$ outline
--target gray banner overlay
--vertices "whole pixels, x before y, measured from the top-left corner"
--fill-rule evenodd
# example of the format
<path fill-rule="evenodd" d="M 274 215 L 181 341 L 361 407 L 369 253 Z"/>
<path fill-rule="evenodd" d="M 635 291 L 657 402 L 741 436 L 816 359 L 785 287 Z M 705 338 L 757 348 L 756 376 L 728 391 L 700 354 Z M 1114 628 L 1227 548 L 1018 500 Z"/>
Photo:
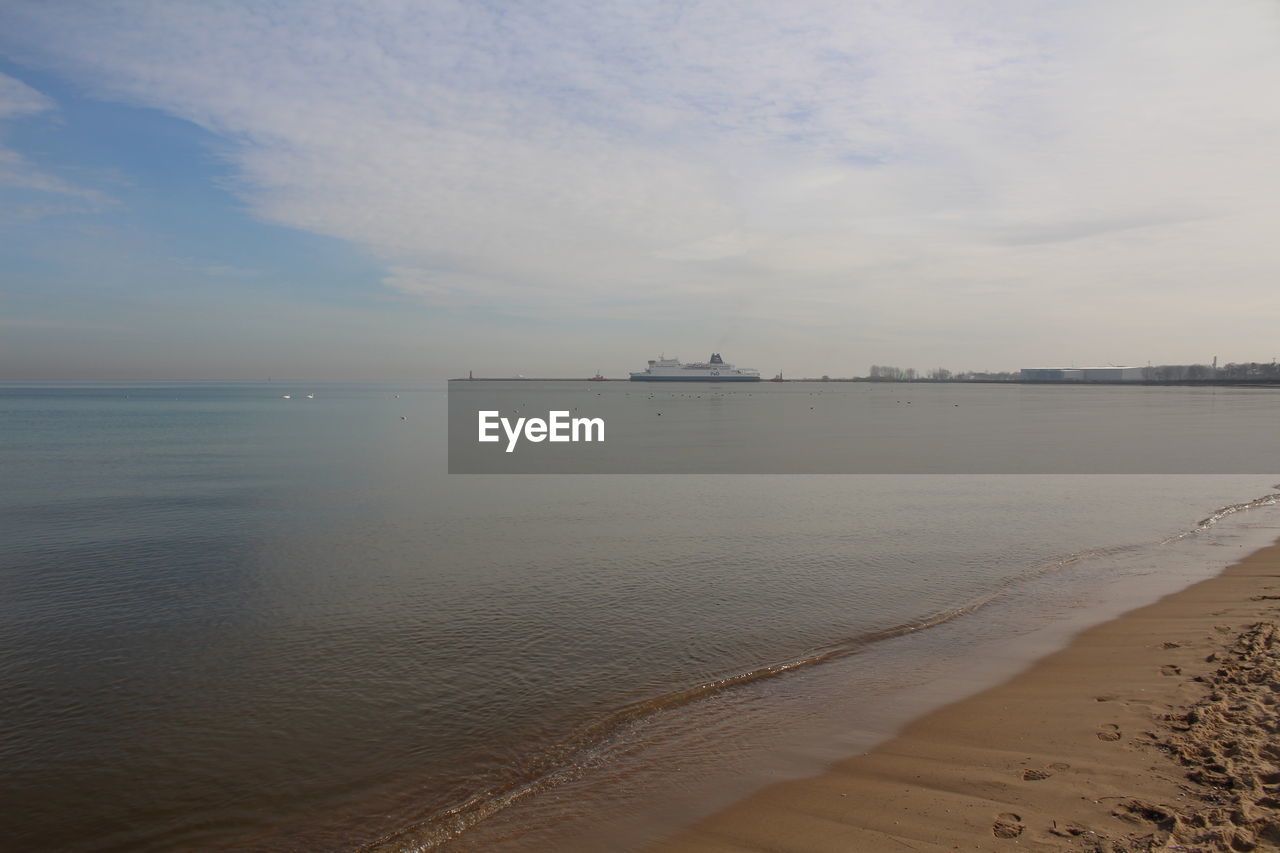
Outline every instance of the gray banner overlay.
<path fill-rule="evenodd" d="M 458 381 L 449 384 L 449 469 L 452 474 L 532 473 L 959 474 L 1268 474 L 1280 471 L 1280 389 L 895 383 L 634 383 L 623 381 Z M 491 441 L 480 441 L 482 425 Z"/>

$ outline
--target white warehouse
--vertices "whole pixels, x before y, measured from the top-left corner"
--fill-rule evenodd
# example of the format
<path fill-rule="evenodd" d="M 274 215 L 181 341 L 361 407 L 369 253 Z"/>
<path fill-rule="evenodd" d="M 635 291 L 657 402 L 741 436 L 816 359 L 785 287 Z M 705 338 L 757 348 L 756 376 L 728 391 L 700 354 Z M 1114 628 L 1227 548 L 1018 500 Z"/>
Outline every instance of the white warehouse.
<path fill-rule="evenodd" d="M 1141 381 L 1147 378 L 1148 368 L 1142 367 L 1110 367 L 1068 368 L 1022 368 L 1020 372 L 1022 381 L 1067 381 L 1090 382 L 1112 382 Z"/>

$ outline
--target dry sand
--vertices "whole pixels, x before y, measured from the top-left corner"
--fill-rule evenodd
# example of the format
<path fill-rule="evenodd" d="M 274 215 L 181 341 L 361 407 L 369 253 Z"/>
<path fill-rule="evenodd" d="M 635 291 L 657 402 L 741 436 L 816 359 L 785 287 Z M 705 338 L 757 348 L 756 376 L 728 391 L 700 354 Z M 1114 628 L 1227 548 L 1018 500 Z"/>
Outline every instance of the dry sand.
<path fill-rule="evenodd" d="M 881 853 L 964 850 L 1197 851 L 1280 851 L 1280 544 L 1249 556 L 1217 577 L 1080 634 L 1071 644 L 1007 683 L 923 717 L 870 753 L 840 762 L 818 777 L 774 785 L 647 849 L 649 853 L 724 853 L 748 851 L 779 853 Z"/>

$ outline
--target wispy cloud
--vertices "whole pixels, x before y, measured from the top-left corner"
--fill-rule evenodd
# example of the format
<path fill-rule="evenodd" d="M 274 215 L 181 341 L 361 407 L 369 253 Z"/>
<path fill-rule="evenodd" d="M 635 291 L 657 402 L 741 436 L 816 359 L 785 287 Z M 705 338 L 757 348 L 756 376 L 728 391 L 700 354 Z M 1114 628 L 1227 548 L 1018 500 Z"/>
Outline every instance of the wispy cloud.
<path fill-rule="evenodd" d="M 99 190 L 81 186 L 38 168 L 16 151 L 0 144 L 0 213 L 0 221 L 28 221 L 62 213 L 98 211 L 109 205 L 111 199 Z M 5 121 L 24 118 L 56 111 L 56 105 L 50 98 L 10 76 L 0 73 L 0 133 Z"/>
<path fill-rule="evenodd" d="M 45 112 L 54 109 L 54 103 L 47 97 L 18 80 L 0 73 L 0 119 Z"/>
<path fill-rule="evenodd" d="M 1269 2 L 906 3 L 657 2 L 648 4 L 380 2 L 185 3 L 136 0 L 66 8 L 43 2 L 10 3 L 7 48 L 18 60 L 56 69 L 99 95 L 169 111 L 229 139 L 238 195 L 261 220 L 353 241 L 384 259 L 389 287 L 433 304 L 567 313 L 607 298 L 657 316 L 674 304 L 712 319 L 728 313 L 805 323 L 845 316 L 868 336 L 901 319 L 904 303 L 925 314 L 940 306 L 938 329 L 1015 305 L 1009 294 L 1033 295 L 1070 316 L 1081 281 L 1143 292 L 1156 277 L 1176 290 L 1275 225 L 1280 188 L 1273 152 L 1280 129 L 1280 12 Z M 1280 246 L 1268 238 L 1231 257 L 1234 276 L 1222 286 L 1248 296 L 1271 286 Z M 37 93 L 14 88 L 10 116 L 50 108 Z M 41 191 L 75 195 L 54 182 Z M 1020 320 L 1042 315 L 1028 302 Z"/>
<path fill-rule="evenodd" d="M 213 279 L 238 279 L 249 280 L 259 278 L 263 275 L 263 270 L 227 264 L 211 264 L 200 260 L 180 257 L 174 257 L 167 259 L 174 268 L 183 272 Z"/>

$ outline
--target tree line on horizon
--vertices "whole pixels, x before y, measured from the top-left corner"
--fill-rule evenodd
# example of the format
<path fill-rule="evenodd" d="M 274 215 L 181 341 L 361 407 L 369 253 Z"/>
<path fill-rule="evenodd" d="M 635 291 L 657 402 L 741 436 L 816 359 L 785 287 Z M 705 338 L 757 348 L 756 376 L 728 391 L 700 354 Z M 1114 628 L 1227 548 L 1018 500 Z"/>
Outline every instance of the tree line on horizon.
<path fill-rule="evenodd" d="M 981 371 L 960 371 L 956 372 L 940 367 L 925 371 L 918 371 L 914 368 L 903 368 L 886 365 L 872 365 L 866 378 L 873 381 L 1013 381 L 1020 378 L 1020 372 L 999 371 L 995 372 Z"/>

